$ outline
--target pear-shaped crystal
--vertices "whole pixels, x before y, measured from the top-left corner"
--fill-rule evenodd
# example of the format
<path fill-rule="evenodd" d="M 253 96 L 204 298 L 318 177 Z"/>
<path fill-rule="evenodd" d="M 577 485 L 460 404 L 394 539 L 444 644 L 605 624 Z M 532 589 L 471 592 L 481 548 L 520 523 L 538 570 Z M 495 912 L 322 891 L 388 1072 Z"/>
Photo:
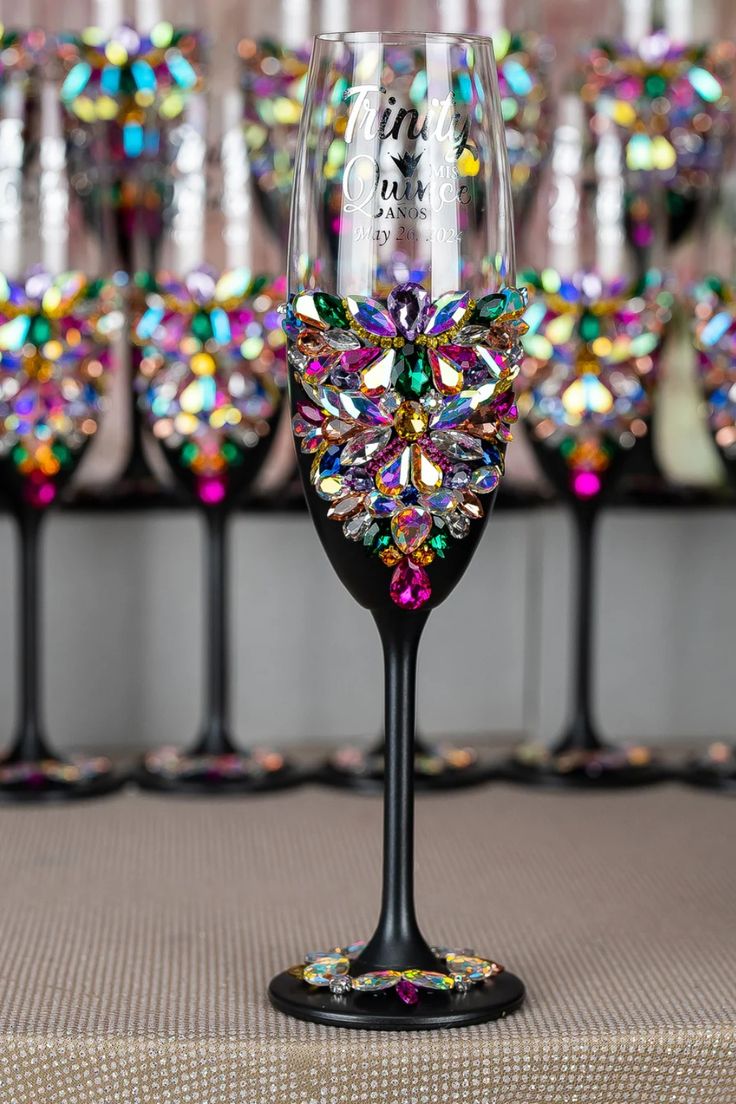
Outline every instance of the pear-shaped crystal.
<path fill-rule="evenodd" d="M 431 441 L 434 446 L 454 459 L 461 460 L 467 460 L 480 459 L 483 455 L 483 446 L 478 440 L 471 436 L 458 430 L 442 430 L 431 434 Z"/>
<path fill-rule="evenodd" d="M 339 401 L 346 414 L 351 418 L 365 425 L 390 425 L 392 419 L 383 413 L 380 407 L 360 392 L 341 392 L 339 396 Z"/>
<path fill-rule="evenodd" d="M 423 450 L 419 444 L 413 444 L 412 449 L 412 481 L 417 490 L 423 493 L 430 493 L 436 490 L 441 486 L 443 478 L 442 468 L 431 459 Z"/>
<path fill-rule="evenodd" d="M 414 610 L 422 607 L 430 599 L 432 591 L 429 578 L 423 567 L 416 565 L 408 558 L 404 557 L 394 570 L 390 586 L 390 597 L 400 608 Z"/>
<path fill-rule="evenodd" d="M 326 330 L 330 328 L 329 324 L 322 319 L 316 305 L 313 293 L 303 293 L 296 296 L 291 304 L 293 312 L 299 320 L 322 330 Z"/>
<path fill-rule="evenodd" d="M 387 302 L 389 312 L 398 330 L 407 340 L 412 341 L 422 332 L 429 303 L 429 295 L 422 285 L 415 283 L 405 283 L 396 286 L 389 295 Z"/>
<path fill-rule="evenodd" d="M 489 493 L 495 490 L 499 484 L 501 476 L 500 470 L 493 466 L 482 466 L 473 473 L 471 480 L 471 488 L 478 493 Z"/>
<path fill-rule="evenodd" d="M 378 470 L 376 477 L 376 482 L 378 489 L 388 496 L 395 497 L 402 493 L 409 484 L 411 473 L 411 449 L 407 445 L 398 456 Z"/>
<path fill-rule="evenodd" d="M 357 349 L 361 346 L 360 339 L 354 334 L 350 330 L 333 328 L 327 331 L 324 335 L 325 340 L 331 347 L 340 352 Z"/>
<path fill-rule="evenodd" d="M 398 511 L 391 519 L 391 530 L 393 538 L 398 548 L 405 554 L 409 554 L 421 546 L 429 535 L 432 525 L 431 513 L 422 506 L 411 506 Z"/>
<path fill-rule="evenodd" d="M 440 352 L 429 348 L 428 355 L 436 388 L 441 394 L 452 395 L 457 394 L 462 390 L 463 382 L 463 374 L 460 368 L 451 360 Z"/>
<path fill-rule="evenodd" d="M 365 431 L 352 438 L 345 446 L 342 452 L 341 461 L 343 466 L 363 465 L 367 463 L 388 444 L 391 436 L 391 430 L 378 428 Z"/>
<path fill-rule="evenodd" d="M 466 420 L 473 412 L 477 404 L 475 391 L 465 391 L 444 405 L 432 418 L 430 422 L 431 429 L 436 430 L 454 427 Z"/>
<path fill-rule="evenodd" d="M 381 517 L 390 517 L 400 506 L 395 497 L 389 496 L 382 493 L 375 488 L 368 495 L 366 499 L 366 505 L 373 515 Z"/>
<path fill-rule="evenodd" d="M 432 305 L 424 332 L 428 335 L 437 335 L 442 333 L 461 322 L 467 311 L 470 298 L 469 293 L 453 292 L 439 297 Z"/>
<path fill-rule="evenodd" d="M 390 386 L 395 358 L 395 350 L 389 349 L 371 363 L 362 371 L 361 382 L 361 390 L 371 397 L 378 397 Z"/>

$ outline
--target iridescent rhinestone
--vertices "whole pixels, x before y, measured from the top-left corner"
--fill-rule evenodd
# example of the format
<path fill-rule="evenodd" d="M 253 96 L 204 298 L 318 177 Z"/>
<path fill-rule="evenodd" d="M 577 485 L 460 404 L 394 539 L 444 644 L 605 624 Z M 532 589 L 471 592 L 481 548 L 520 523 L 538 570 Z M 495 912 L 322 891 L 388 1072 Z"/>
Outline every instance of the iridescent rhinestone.
<path fill-rule="evenodd" d="M 432 591 L 429 578 L 423 567 L 413 564 L 411 560 L 405 557 L 394 570 L 390 586 L 390 598 L 401 608 L 413 610 L 423 607 L 430 598 Z"/>
<path fill-rule="evenodd" d="M 422 285 L 415 283 L 398 284 L 390 293 L 387 302 L 389 312 L 395 323 L 399 332 L 411 342 L 422 331 L 429 304 L 429 295 Z"/>
<path fill-rule="evenodd" d="M 466 312 L 470 299 L 469 293 L 453 292 L 439 297 L 432 305 L 425 331 L 426 335 L 436 335 L 444 332 L 461 322 Z"/>
<path fill-rule="evenodd" d="M 322 384 L 330 373 L 330 362 L 316 359 L 307 360 L 307 362 L 303 369 L 304 378 L 315 384 Z"/>
<path fill-rule="evenodd" d="M 346 351 L 360 348 L 361 343 L 358 337 L 349 330 L 341 329 L 330 329 L 324 335 L 325 341 L 333 348 L 340 351 Z"/>
<path fill-rule="evenodd" d="M 361 388 L 368 396 L 377 397 L 390 386 L 394 367 L 395 351 L 390 349 L 363 370 L 361 378 Z"/>
<path fill-rule="evenodd" d="M 329 961 L 340 962 L 344 955 L 339 949 L 332 951 L 320 951 L 307 953 L 304 958 L 304 963 L 308 965 L 315 963 L 326 963 Z"/>
<path fill-rule="evenodd" d="M 427 508 L 434 513 L 441 514 L 445 514 L 456 508 L 459 500 L 457 495 L 453 491 L 442 489 L 438 491 L 426 496 L 423 501 Z"/>
<path fill-rule="evenodd" d="M 353 988 L 359 991 L 368 992 L 375 992 L 391 988 L 397 985 L 403 976 L 399 971 L 385 970 L 383 971 L 375 971 L 363 974 L 353 979 Z"/>
<path fill-rule="evenodd" d="M 450 478 L 450 483 L 453 488 L 457 490 L 461 490 L 469 486 L 471 475 L 469 468 L 461 467 L 454 471 Z"/>
<path fill-rule="evenodd" d="M 443 472 L 441 467 L 433 462 L 422 449 L 418 443 L 411 446 L 411 476 L 413 484 L 420 492 L 431 493 L 436 490 L 442 485 L 443 477 Z"/>
<path fill-rule="evenodd" d="M 463 513 L 456 509 L 446 519 L 447 528 L 451 535 L 456 539 L 461 539 L 465 537 L 469 531 L 470 527 L 470 519 Z"/>
<path fill-rule="evenodd" d="M 325 439 L 333 443 L 343 443 L 355 430 L 355 424 L 351 421 L 347 421 L 343 419 L 333 417 L 326 419 L 321 428 Z"/>
<path fill-rule="evenodd" d="M 379 490 L 385 494 L 394 497 L 399 495 L 409 484 L 411 476 L 411 447 L 406 447 L 397 457 L 379 469 L 376 475 L 376 484 Z"/>
<path fill-rule="evenodd" d="M 500 380 L 507 370 L 507 361 L 502 355 L 494 351 L 483 345 L 477 347 L 476 351 L 479 359 L 493 380 Z"/>
<path fill-rule="evenodd" d="M 421 404 L 411 401 L 404 401 L 398 409 L 394 417 L 394 427 L 398 435 L 402 438 L 409 441 L 415 441 L 425 433 L 428 425 L 428 416 Z"/>
<path fill-rule="evenodd" d="M 340 365 L 346 371 L 352 373 L 359 374 L 369 365 L 378 358 L 382 357 L 382 349 L 379 347 L 358 347 L 360 348 L 344 351 L 340 357 Z"/>
<path fill-rule="evenodd" d="M 380 517 L 390 517 L 400 507 L 395 497 L 391 497 L 383 494 L 379 491 L 374 489 L 369 494 L 366 499 L 366 504 L 371 513 Z"/>
<path fill-rule="evenodd" d="M 340 404 L 349 417 L 365 425 L 391 425 L 391 419 L 373 402 L 360 392 L 343 392 L 339 394 Z"/>
<path fill-rule="evenodd" d="M 339 416 L 342 412 L 340 406 L 340 393 L 336 388 L 324 385 L 316 386 L 310 384 L 309 380 L 302 376 L 301 379 L 302 386 L 307 395 L 322 409 L 333 416 Z"/>
<path fill-rule="evenodd" d="M 348 296 L 347 301 L 348 311 L 355 321 L 364 329 L 372 334 L 380 336 L 396 336 L 396 328 L 391 318 L 379 302 L 370 298 L 361 296 Z"/>
<path fill-rule="evenodd" d="M 345 475 L 345 481 L 349 488 L 354 491 L 367 492 L 373 488 L 373 478 L 364 467 L 354 467 Z"/>
<path fill-rule="evenodd" d="M 393 538 L 398 548 L 405 554 L 409 554 L 423 544 L 432 529 L 432 520 L 430 512 L 421 506 L 409 506 L 399 511 L 391 519 L 391 530 Z"/>
<path fill-rule="evenodd" d="M 432 433 L 430 439 L 434 446 L 454 459 L 461 460 L 469 460 L 478 459 L 483 456 L 483 446 L 477 439 L 470 435 L 457 430 L 446 430 Z"/>
<path fill-rule="evenodd" d="M 412 969 L 403 972 L 403 977 L 416 986 L 430 990 L 439 991 L 448 991 L 452 989 L 454 984 L 452 977 L 437 972 Z"/>
<path fill-rule="evenodd" d="M 477 407 L 476 391 L 465 391 L 445 404 L 432 418 L 430 422 L 430 427 L 436 430 L 455 427 L 469 417 Z"/>
<path fill-rule="evenodd" d="M 460 504 L 460 510 L 473 520 L 478 520 L 484 516 L 484 510 L 480 501 L 472 491 L 466 490 L 463 494 Z"/>
<path fill-rule="evenodd" d="M 462 975 L 470 982 L 482 981 L 491 976 L 492 972 L 492 965 L 489 961 L 476 957 L 453 953 L 449 953 L 446 957 L 447 966 L 451 973 Z"/>
<path fill-rule="evenodd" d="M 357 958 L 367 945 L 365 940 L 362 941 L 357 941 L 341 949 L 342 954 L 351 959 Z"/>
<path fill-rule="evenodd" d="M 309 984 L 316 986 L 328 986 L 332 977 L 348 973 L 350 964 L 348 958 L 343 956 L 328 955 L 305 966 L 304 971 L 304 980 Z"/>
<path fill-rule="evenodd" d="M 314 295 L 310 293 L 303 293 L 295 297 L 292 303 L 292 309 L 296 317 L 301 321 L 316 327 L 321 330 L 327 330 L 331 327 L 321 318 L 315 302 Z"/>
<path fill-rule="evenodd" d="M 343 466 L 348 467 L 354 465 L 364 465 L 377 455 L 389 442 L 391 435 L 391 430 L 378 428 L 362 432 L 351 439 L 343 449 L 341 460 Z"/>
<path fill-rule="evenodd" d="M 492 466 L 484 466 L 475 470 L 472 476 L 471 483 L 471 487 L 478 493 L 489 493 L 495 490 L 499 485 L 501 474 L 497 468 Z"/>
<path fill-rule="evenodd" d="M 293 346 L 288 352 L 288 359 L 291 365 L 295 367 L 298 370 L 302 370 L 308 362 L 308 357 Z"/>
<path fill-rule="evenodd" d="M 371 514 L 364 512 L 356 514 L 344 523 L 343 528 L 343 532 L 347 539 L 354 541 L 361 540 L 370 526 L 372 521 Z"/>
<path fill-rule="evenodd" d="M 330 979 L 329 987 L 332 994 L 338 996 L 343 996 L 352 991 L 353 986 L 352 979 L 346 974 L 339 975 Z"/>
<path fill-rule="evenodd" d="M 463 373 L 449 358 L 430 348 L 428 354 L 435 386 L 442 394 L 451 395 L 459 393 L 463 386 Z"/>

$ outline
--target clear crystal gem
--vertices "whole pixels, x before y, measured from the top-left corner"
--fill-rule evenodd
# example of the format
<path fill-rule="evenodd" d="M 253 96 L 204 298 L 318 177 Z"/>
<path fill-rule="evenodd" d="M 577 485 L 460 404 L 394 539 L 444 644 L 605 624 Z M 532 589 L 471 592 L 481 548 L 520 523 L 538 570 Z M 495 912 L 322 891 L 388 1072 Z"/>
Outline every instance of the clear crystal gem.
<path fill-rule="evenodd" d="M 456 335 L 454 340 L 458 345 L 471 346 L 483 341 L 486 337 L 487 333 L 487 329 L 481 326 L 474 325 L 470 325 L 462 328 Z"/>
<path fill-rule="evenodd" d="M 427 291 L 418 283 L 405 283 L 396 286 L 390 293 L 387 302 L 389 311 L 400 333 L 409 340 L 413 341 L 423 328 L 429 304 L 429 297 Z"/>
<path fill-rule="evenodd" d="M 367 463 L 381 451 L 389 442 L 391 435 L 391 429 L 372 429 L 361 433 L 351 439 L 345 446 L 342 452 L 341 459 L 342 465 L 346 467 L 354 465 L 363 465 Z"/>
<path fill-rule="evenodd" d="M 492 964 L 488 961 L 478 957 L 474 957 L 453 953 L 449 953 L 446 957 L 447 967 L 454 974 L 462 975 L 470 982 L 481 981 L 491 976 L 492 972 Z"/>
<path fill-rule="evenodd" d="M 396 986 L 403 976 L 399 971 L 385 970 L 383 971 L 374 971 L 359 976 L 353 979 L 353 988 L 359 991 L 365 991 L 367 992 L 384 990 Z"/>
<path fill-rule="evenodd" d="M 421 506 L 410 506 L 401 510 L 392 517 L 391 526 L 392 535 L 397 546 L 403 553 L 408 554 L 420 547 L 429 535 L 432 525 L 431 513 Z"/>
<path fill-rule="evenodd" d="M 359 348 L 361 344 L 359 338 L 349 330 L 331 329 L 324 334 L 324 338 L 331 347 L 337 350 L 342 351 L 350 350 Z"/>
<path fill-rule="evenodd" d="M 343 532 L 347 539 L 354 541 L 358 541 L 364 536 L 372 521 L 371 515 L 365 512 L 357 513 L 343 524 Z"/>
<path fill-rule="evenodd" d="M 454 538 L 461 539 L 466 536 L 470 528 L 470 519 L 464 514 L 457 510 L 449 515 L 446 520 L 448 530 Z"/>
<path fill-rule="evenodd" d="M 338 996 L 342 996 L 348 994 L 352 989 L 352 979 L 347 975 L 339 975 L 330 980 L 329 986 L 331 993 Z"/>
<path fill-rule="evenodd" d="M 403 977 L 414 985 L 423 988 L 439 991 L 447 991 L 453 988 L 453 978 L 445 974 L 437 972 L 412 969 L 403 972 Z"/>

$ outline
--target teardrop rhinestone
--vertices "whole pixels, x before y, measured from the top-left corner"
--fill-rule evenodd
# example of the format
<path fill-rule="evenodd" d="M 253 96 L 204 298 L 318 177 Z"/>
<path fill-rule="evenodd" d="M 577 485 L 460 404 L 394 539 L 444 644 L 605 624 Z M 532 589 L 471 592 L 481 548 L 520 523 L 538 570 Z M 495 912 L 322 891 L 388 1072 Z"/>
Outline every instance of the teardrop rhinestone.
<path fill-rule="evenodd" d="M 507 366 L 504 357 L 500 354 L 483 345 L 476 346 L 475 352 L 480 361 L 487 370 L 492 379 L 501 379 L 507 370 Z"/>
<path fill-rule="evenodd" d="M 469 293 L 452 292 L 439 297 L 432 305 L 424 332 L 428 335 L 436 335 L 444 332 L 461 322 L 467 311 L 470 298 Z"/>
<path fill-rule="evenodd" d="M 485 412 L 480 412 L 476 414 L 468 421 L 464 424 L 464 431 L 471 435 L 484 439 L 490 440 L 496 438 L 498 434 L 498 430 L 502 423 L 495 416 L 492 410 Z"/>
<path fill-rule="evenodd" d="M 374 488 L 368 495 L 366 499 L 366 505 L 373 515 L 381 517 L 390 517 L 400 506 L 395 497 L 388 496 L 383 494 Z"/>
<path fill-rule="evenodd" d="M 304 967 L 304 981 L 313 986 L 327 986 L 333 977 L 348 974 L 350 963 L 347 957 L 331 955 L 325 958 L 315 960 Z"/>
<path fill-rule="evenodd" d="M 379 470 L 376 476 L 376 484 L 379 490 L 388 496 L 395 497 L 402 493 L 409 486 L 411 471 L 411 449 L 407 446 L 398 456 Z"/>
<path fill-rule="evenodd" d="M 346 957 L 343 951 L 320 951 L 316 952 L 310 952 L 305 955 L 304 962 L 307 965 L 314 963 L 340 962 L 342 958 Z"/>
<path fill-rule="evenodd" d="M 389 295 L 387 302 L 389 312 L 399 332 L 408 340 L 413 341 L 423 328 L 429 305 L 429 295 L 422 285 L 415 283 L 405 283 L 396 286 Z"/>
<path fill-rule="evenodd" d="M 361 390 L 371 397 L 378 397 L 390 386 L 391 382 L 395 359 L 395 351 L 392 349 L 387 351 L 362 372 L 361 383 Z"/>
<path fill-rule="evenodd" d="M 365 425 L 391 425 L 391 418 L 384 414 L 376 404 L 360 392 L 344 392 L 339 394 L 339 402 L 348 416 Z"/>
<path fill-rule="evenodd" d="M 403 977 L 417 987 L 438 991 L 448 991 L 452 989 L 454 984 L 452 977 L 437 972 L 412 969 L 403 972 Z"/>
<path fill-rule="evenodd" d="M 372 521 L 371 515 L 365 512 L 361 512 L 354 515 L 343 524 L 343 532 L 346 538 L 353 541 L 359 541 L 364 536 Z"/>
<path fill-rule="evenodd" d="M 411 1006 L 416 1005 L 419 1001 L 419 993 L 418 988 L 409 981 L 404 978 L 397 984 L 396 993 L 400 1000 L 406 1005 Z"/>
<path fill-rule="evenodd" d="M 341 949 L 342 954 L 351 959 L 357 958 L 367 945 L 366 941 L 357 941 Z"/>
<path fill-rule="evenodd" d="M 432 418 L 430 422 L 430 428 L 436 430 L 454 427 L 468 418 L 473 412 L 476 405 L 475 392 L 466 391 L 444 405 Z"/>
<path fill-rule="evenodd" d="M 304 378 L 315 384 L 322 384 L 328 377 L 330 370 L 330 362 L 317 359 L 312 359 L 307 361 L 302 370 Z"/>
<path fill-rule="evenodd" d="M 416 441 L 426 433 L 428 422 L 428 416 L 424 408 L 419 403 L 411 401 L 404 401 L 398 409 L 394 417 L 394 429 L 401 438 L 407 441 Z"/>
<path fill-rule="evenodd" d="M 456 510 L 449 515 L 446 520 L 447 528 L 451 535 L 456 539 L 461 539 L 465 537 L 469 531 L 470 527 L 470 520 L 467 515 L 458 510 Z"/>
<path fill-rule="evenodd" d="M 341 412 L 340 405 L 340 393 L 333 387 L 322 385 L 312 385 L 304 376 L 300 376 L 300 381 L 303 388 L 306 393 L 320 409 L 333 416 L 339 416 Z"/>
<path fill-rule="evenodd" d="M 340 299 L 335 296 L 322 292 L 316 292 L 314 295 L 314 304 L 318 312 L 320 319 L 332 328 L 340 327 L 347 325 L 348 321 L 344 308 Z"/>
<path fill-rule="evenodd" d="M 463 383 L 463 374 L 459 367 L 445 356 L 430 348 L 428 355 L 436 388 L 443 394 L 452 395 L 459 393 L 462 389 Z"/>
<path fill-rule="evenodd" d="M 423 493 L 430 493 L 436 490 L 441 486 L 443 479 L 443 470 L 430 459 L 418 444 L 413 444 L 412 449 L 412 460 L 411 465 L 412 481 L 417 490 Z"/>
<path fill-rule="evenodd" d="M 359 991 L 370 992 L 375 992 L 391 988 L 397 985 L 403 975 L 397 971 L 385 970 L 370 972 L 359 976 L 353 979 L 353 988 Z"/>
<path fill-rule="evenodd" d="M 414 610 L 422 607 L 430 599 L 432 591 L 429 578 L 423 567 L 416 565 L 409 559 L 405 557 L 394 570 L 390 586 L 390 597 L 399 608 Z"/>
<path fill-rule="evenodd" d="M 342 521 L 346 520 L 359 511 L 363 504 L 363 495 L 348 495 L 332 504 L 327 511 L 328 518 L 334 518 L 335 520 Z"/>
<path fill-rule="evenodd" d="M 340 364 L 344 371 L 350 373 L 360 373 L 383 353 L 381 347 L 375 347 L 371 346 L 348 350 L 342 353 L 340 357 Z"/>
<path fill-rule="evenodd" d="M 296 296 L 292 303 L 292 309 L 295 316 L 301 321 L 316 327 L 321 330 L 326 330 L 330 328 L 327 322 L 323 321 L 317 308 L 314 295 L 310 293 L 304 293 Z"/>
<path fill-rule="evenodd" d="M 506 310 L 506 298 L 504 294 L 500 293 L 495 293 L 483 297 L 477 301 L 474 317 L 475 318 L 489 324 L 501 316 Z"/>
<path fill-rule="evenodd" d="M 428 509 L 437 514 L 444 515 L 457 507 L 459 500 L 459 496 L 453 491 L 444 488 L 424 497 L 423 502 Z"/>
<path fill-rule="evenodd" d="M 460 974 L 470 981 L 481 981 L 491 976 L 493 971 L 492 963 L 481 958 L 453 953 L 449 953 L 446 957 L 447 966 L 453 974 Z"/>
<path fill-rule="evenodd" d="M 433 445 L 442 452 L 456 460 L 467 460 L 480 459 L 483 455 L 483 447 L 478 440 L 471 436 L 458 430 L 446 430 L 431 433 L 430 438 Z"/>
<path fill-rule="evenodd" d="M 298 351 L 302 353 L 308 360 L 310 359 L 333 355 L 330 349 L 323 340 L 321 333 L 313 329 L 303 329 L 299 334 L 296 342 Z"/>
<path fill-rule="evenodd" d="M 358 349 L 361 347 L 360 339 L 349 330 L 341 329 L 330 329 L 324 335 L 325 341 L 334 349 L 341 352 Z"/>
<path fill-rule="evenodd" d="M 473 474 L 471 481 L 471 486 L 474 491 L 480 494 L 489 493 L 495 490 L 498 486 L 500 482 L 501 474 L 497 468 L 492 466 L 484 466 L 477 469 Z"/>
<path fill-rule="evenodd" d="M 438 354 L 445 357 L 458 369 L 464 374 L 468 372 L 472 371 L 478 367 L 478 357 L 476 349 L 469 346 L 463 346 L 459 344 L 450 344 L 439 346 L 437 350 Z"/>
<path fill-rule="evenodd" d="M 367 297 L 359 296 L 347 297 L 347 305 L 349 313 L 356 322 L 369 333 L 380 336 L 396 336 L 396 328 L 391 318 L 378 301 Z"/>
<path fill-rule="evenodd" d="M 301 451 L 306 454 L 310 454 L 315 452 L 321 447 L 324 442 L 324 438 L 321 427 L 313 427 L 302 437 L 301 444 Z"/>
<path fill-rule="evenodd" d="M 343 443 L 351 434 L 355 432 L 356 427 L 354 422 L 332 417 L 325 421 L 322 427 L 322 431 L 326 440 L 332 443 Z"/>
<path fill-rule="evenodd" d="M 474 520 L 478 520 L 484 516 L 484 510 L 480 501 L 474 493 L 470 491 L 465 491 L 460 502 L 460 509 L 465 515 Z"/>
<path fill-rule="evenodd" d="M 343 466 L 362 465 L 367 463 L 388 444 L 391 436 L 391 429 L 372 429 L 361 433 L 350 440 L 343 450 L 341 460 Z"/>
<path fill-rule="evenodd" d="M 403 554 L 409 554 L 421 546 L 427 538 L 432 528 L 432 520 L 430 512 L 419 506 L 411 506 L 401 510 L 394 515 L 391 521 L 391 530 L 394 541 Z"/>
<path fill-rule="evenodd" d="M 485 340 L 487 332 L 487 328 L 482 326 L 474 325 L 470 325 L 462 328 L 455 336 L 455 342 L 461 346 L 472 346 Z"/>

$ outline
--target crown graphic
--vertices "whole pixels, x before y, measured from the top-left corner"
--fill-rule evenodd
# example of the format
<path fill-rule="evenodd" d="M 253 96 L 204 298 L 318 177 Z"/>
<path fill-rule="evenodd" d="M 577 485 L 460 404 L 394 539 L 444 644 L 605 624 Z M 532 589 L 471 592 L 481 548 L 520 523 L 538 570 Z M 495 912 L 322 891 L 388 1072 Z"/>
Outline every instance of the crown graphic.
<path fill-rule="evenodd" d="M 404 177 L 408 178 L 412 176 L 416 170 L 423 153 L 416 155 L 412 155 L 404 153 L 400 156 L 391 155 L 391 158 L 394 162 Z"/>

